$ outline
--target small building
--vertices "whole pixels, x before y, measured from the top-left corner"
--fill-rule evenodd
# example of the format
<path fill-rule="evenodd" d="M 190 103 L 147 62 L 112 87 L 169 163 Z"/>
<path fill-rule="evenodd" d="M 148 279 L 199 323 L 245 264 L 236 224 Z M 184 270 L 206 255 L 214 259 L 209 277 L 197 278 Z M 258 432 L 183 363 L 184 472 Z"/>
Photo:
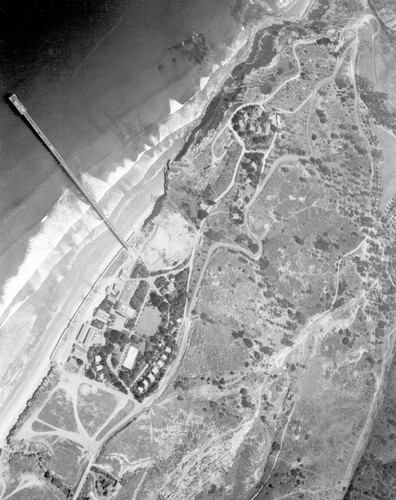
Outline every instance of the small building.
<path fill-rule="evenodd" d="M 89 322 L 85 322 L 81 327 L 77 336 L 76 341 L 80 343 L 83 343 L 85 337 L 89 329 Z"/>
<path fill-rule="evenodd" d="M 75 368 L 79 369 L 79 364 L 78 366 L 77 360 L 74 356 L 70 356 L 67 360 L 67 364 L 68 363 Z"/>
<path fill-rule="evenodd" d="M 98 372 L 102 370 L 103 370 L 103 365 L 99 364 L 97 366 L 97 370 Z"/>
<path fill-rule="evenodd" d="M 106 293 L 107 291 L 108 295 L 114 298 L 115 298 L 119 295 L 121 290 L 120 289 L 119 285 L 117 282 L 112 285 L 109 285 L 106 289 Z"/>
<path fill-rule="evenodd" d="M 130 346 L 128 350 L 127 354 L 122 364 L 123 367 L 128 369 L 131 370 L 135 362 L 137 356 L 139 352 L 139 350 L 132 346 Z"/>
<path fill-rule="evenodd" d="M 173 280 L 171 281 L 170 281 L 167 287 L 169 293 L 172 294 L 175 290 L 176 288 L 175 287 L 174 280 Z"/>
<path fill-rule="evenodd" d="M 167 346 L 168 347 L 165 347 L 164 351 L 169 354 L 172 352 L 171 348 Z"/>
<path fill-rule="evenodd" d="M 144 379 L 143 381 L 143 385 L 145 389 L 147 389 L 149 385 L 149 381 L 148 383 L 147 379 Z"/>
<path fill-rule="evenodd" d="M 131 281 L 127 281 L 119 297 L 120 302 L 124 303 L 125 304 L 129 304 L 130 300 L 134 293 L 137 287 L 137 284 L 135 280 L 129 280 Z"/>
<path fill-rule="evenodd" d="M 101 361 L 101 356 L 97 355 L 96 354 L 95 359 L 96 364 L 99 364 Z"/>
<path fill-rule="evenodd" d="M 148 376 L 148 378 L 151 383 L 155 381 L 155 377 L 151 372 Z"/>
<path fill-rule="evenodd" d="M 117 302 L 114 308 L 117 313 L 125 317 L 132 318 L 136 315 L 136 313 L 135 309 L 120 302 Z"/>
<path fill-rule="evenodd" d="M 103 346 L 107 343 L 106 342 L 105 338 L 102 332 L 96 331 L 93 336 L 92 340 L 92 344 L 97 345 Z"/>
<path fill-rule="evenodd" d="M 94 313 L 93 318 L 103 322 L 103 323 L 107 324 L 107 323 L 109 319 L 109 314 L 103 310 L 99 308 L 97 308 Z"/>
<path fill-rule="evenodd" d="M 153 366 L 152 372 L 155 376 L 156 375 L 159 373 L 159 369 L 155 366 L 154 368 Z"/>
<path fill-rule="evenodd" d="M 72 353 L 77 355 L 84 354 L 82 355 L 86 354 L 87 351 L 86 348 L 80 345 L 75 343 L 73 346 Z"/>
<path fill-rule="evenodd" d="M 144 390 L 142 386 L 138 386 L 137 389 L 140 394 L 143 393 Z"/>
<path fill-rule="evenodd" d="M 114 330 L 121 331 L 124 327 L 126 319 L 124 316 L 117 312 L 114 315 L 114 319 L 112 323 L 112 327 Z"/>
<path fill-rule="evenodd" d="M 157 363 L 157 365 L 160 369 L 161 368 L 164 366 L 164 362 L 161 360 L 160 359 Z"/>
<path fill-rule="evenodd" d="M 209 208 L 207 204 L 203 201 L 201 201 L 199 205 L 199 208 L 202 210 L 207 211 L 208 207 Z"/>
<path fill-rule="evenodd" d="M 101 303 L 98 307 L 99 310 L 104 312 L 107 314 L 109 314 L 113 306 L 114 306 L 115 298 L 111 296 L 107 293 L 104 300 Z"/>
<path fill-rule="evenodd" d="M 162 360 L 166 361 L 168 357 L 166 354 L 162 354 L 161 356 Z"/>

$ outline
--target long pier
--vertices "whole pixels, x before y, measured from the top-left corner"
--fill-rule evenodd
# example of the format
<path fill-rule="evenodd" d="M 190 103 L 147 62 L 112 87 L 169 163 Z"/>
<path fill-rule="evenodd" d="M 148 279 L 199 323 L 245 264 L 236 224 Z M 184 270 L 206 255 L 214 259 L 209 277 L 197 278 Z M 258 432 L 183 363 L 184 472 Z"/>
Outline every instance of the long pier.
<path fill-rule="evenodd" d="M 9 99 L 16 109 L 26 120 L 47 148 L 84 196 L 89 203 L 124 248 L 128 249 L 129 247 L 127 243 L 117 231 L 116 229 L 103 212 L 96 202 L 85 189 L 61 156 L 33 119 L 29 114 L 23 104 L 22 104 L 14 93 Z"/>

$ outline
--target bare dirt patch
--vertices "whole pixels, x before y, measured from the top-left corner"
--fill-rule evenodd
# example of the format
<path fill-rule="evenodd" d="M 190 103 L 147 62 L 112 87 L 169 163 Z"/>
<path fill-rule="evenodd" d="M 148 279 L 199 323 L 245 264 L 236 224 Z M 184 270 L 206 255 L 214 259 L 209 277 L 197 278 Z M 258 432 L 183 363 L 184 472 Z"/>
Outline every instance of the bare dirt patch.
<path fill-rule="evenodd" d="M 77 431 L 77 425 L 75 421 L 74 415 L 73 402 L 71 397 L 64 389 L 57 389 L 40 412 L 38 418 L 51 425 L 68 431 L 75 432 Z"/>
<path fill-rule="evenodd" d="M 379 142 L 380 147 L 382 151 L 383 157 L 379 167 L 382 180 L 383 192 L 381 198 L 380 207 L 383 211 L 396 193 L 396 137 L 391 133 L 385 130 L 384 128 L 374 125 L 373 128 Z"/>
<path fill-rule="evenodd" d="M 112 414 L 117 405 L 117 398 L 108 392 L 86 384 L 82 384 L 79 389 L 77 403 L 78 414 L 81 422 L 90 436 L 95 434 Z"/>

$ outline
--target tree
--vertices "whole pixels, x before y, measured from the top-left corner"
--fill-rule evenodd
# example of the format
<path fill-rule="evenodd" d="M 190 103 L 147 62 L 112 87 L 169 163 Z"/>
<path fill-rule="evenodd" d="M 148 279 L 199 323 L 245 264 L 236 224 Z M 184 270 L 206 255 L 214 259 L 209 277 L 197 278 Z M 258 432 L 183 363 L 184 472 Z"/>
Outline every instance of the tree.
<path fill-rule="evenodd" d="M 106 345 L 102 347 L 101 352 L 104 356 L 106 356 L 111 353 L 114 349 L 114 344 L 110 343 L 107 343 Z"/>
<path fill-rule="evenodd" d="M 155 292 L 151 292 L 150 295 L 150 299 L 154 307 L 159 307 L 164 301 L 163 297 L 159 295 L 158 296 Z"/>

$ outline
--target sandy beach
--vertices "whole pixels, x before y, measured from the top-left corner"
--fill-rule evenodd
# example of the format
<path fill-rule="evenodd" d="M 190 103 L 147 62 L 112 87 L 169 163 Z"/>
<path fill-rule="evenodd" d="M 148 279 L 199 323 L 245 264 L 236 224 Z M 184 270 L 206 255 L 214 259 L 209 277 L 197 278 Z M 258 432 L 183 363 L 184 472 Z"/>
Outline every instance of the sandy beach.
<path fill-rule="evenodd" d="M 102 271 L 119 250 L 119 244 L 90 210 L 85 212 L 44 260 L 26 284 L 13 298 L 2 319 L 7 318 L 2 330 L 3 340 L 7 354 L 1 363 L 2 379 L 0 387 L 0 399 L 2 406 L 0 417 L 4 423 L 2 436 L 4 440 L 6 431 L 13 423 L 13 418 L 21 412 L 29 398 L 49 369 L 50 355 L 71 318 Z M 159 133 L 151 147 L 146 146 L 146 151 L 136 163 L 129 159 L 110 173 L 107 183 L 90 174 L 90 187 L 121 233 L 126 238 L 134 231 L 138 230 L 150 212 L 155 201 L 163 192 L 163 179 L 162 170 L 167 160 L 173 158 L 182 145 L 182 139 L 190 128 L 199 120 L 203 108 L 221 83 L 228 75 L 227 67 L 236 63 L 233 56 L 239 47 L 244 45 L 245 39 L 228 54 L 229 63 L 219 67 L 211 78 L 206 78 L 192 98 L 182 106 L 177 106 L 172 114 L 158 128 Z M 143 178 L 136 184 L 136 176 Z M 15 333 L 20 336 L 15 343 Z M 74 195 L 80 204 L 78 196 Z M 14 307 L 19 303 L 19 309 Z"/>

